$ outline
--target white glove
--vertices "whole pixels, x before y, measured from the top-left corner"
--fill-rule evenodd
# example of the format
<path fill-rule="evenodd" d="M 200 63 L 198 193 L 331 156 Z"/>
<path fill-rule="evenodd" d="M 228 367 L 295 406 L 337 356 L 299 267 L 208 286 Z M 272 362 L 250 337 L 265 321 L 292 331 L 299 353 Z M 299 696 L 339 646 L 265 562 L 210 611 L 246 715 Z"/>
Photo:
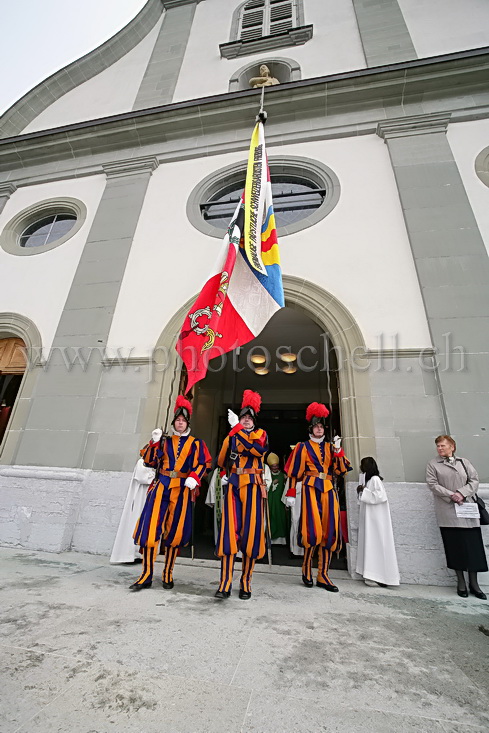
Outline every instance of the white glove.
<path fill-rule="evenodd" d="M 185 481 L 184 485 L 191 490 L 195 489 L 197 487 L 198 483 L 196 479 L 192 477 L 187 477 Z"/>
<path fill-rule="evenodd" d="M 228 484 L 229 482 L 229 478 L 225 475 L 221 477 L 221 485 L 224 486 Z"/>
<path fill-rule="evenodd" d="M 333 445 L 336 453 L 337 452 L 338 453 L 341 449 L 341 438 L 337 435 L 335 437 L 334 435 Z"/>
<path fill-rule="evenodd" d="M 286 506 L 289 508 L 291 508 L 295 506 L 296 498 L 292 496 L 286 496 Z"/>
<path fill-rule="evenodd" d="M 239 423 L 239 419 L 238 417 L 232 410 L 228 409 L 228 421 L 231 428 L 233 428 Z"/>
<path fill-rule="evenodd" d="M 153 443 L 159 442 L 162 436 L 162 429 L 158 428 L 154 430 L 153 431 L 151 435 L 151 439 Z"/>

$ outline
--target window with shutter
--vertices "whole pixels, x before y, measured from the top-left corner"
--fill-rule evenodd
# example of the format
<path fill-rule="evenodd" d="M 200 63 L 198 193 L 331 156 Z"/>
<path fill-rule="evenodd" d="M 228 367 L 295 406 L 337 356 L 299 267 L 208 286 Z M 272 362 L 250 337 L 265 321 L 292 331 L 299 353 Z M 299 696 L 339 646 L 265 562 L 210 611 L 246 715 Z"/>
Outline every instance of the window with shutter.
<path fill-rule="evenodd" d="M 304 10 L 304 0 L 249 0 L 236 8 L 233 15 L 230 41 L 219 45 L 221 57 L 229 59 L 290 46 L 302 45 L 311 39 L 313 35 L 313 25 L 305 25 Z"/>
<path fill-rule="evenodd" d="M 242 10 L 240 21 L 239 38 L 242 40 L 253 40 L 261 37 L 283 33 L 292 28 L 297 27 L 297 5 L 296 0 L 250 0 Z"/>

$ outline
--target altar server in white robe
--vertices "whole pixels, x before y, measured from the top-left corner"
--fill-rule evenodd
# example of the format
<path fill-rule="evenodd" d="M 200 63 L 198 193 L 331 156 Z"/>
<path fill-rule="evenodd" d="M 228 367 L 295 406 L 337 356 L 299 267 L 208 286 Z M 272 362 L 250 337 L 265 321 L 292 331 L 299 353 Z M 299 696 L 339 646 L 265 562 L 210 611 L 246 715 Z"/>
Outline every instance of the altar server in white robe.
<path fill-rule="evenodd" d="M 386 491 L 375 460 L 371 456 L 361 459 L 358 491 L 360 507 L 358 535 L 358 550 L 356 568 L 356 572 L 363 576 L 367 584 L 374 582 L 383 587 L 388 586 L 396 586 L 400 584 L 400 579 L 396 555 L 389 505 Z"/>
<path fill-rule="evenodd" d="M 139 548 L 134 543 L 133 535 L 134 529 L 143 509 L 148 489 L 155 476 L 155 470 L 144 465 L 141 457 L 136 464 L 129 487 L 109 563 L 130 563 L 140 559 Z M 161 430 L 157 428 L 157 432 L 161 435 Z"/>
<path fill-rule="evenodd" d="M 302 482 L 296 482 L 296 500 L 294 504 L 290 509 L 290 517 L 291 523 L 289 539 L 290 539 L 290 552 L 292 555 L 300 557 L 304 555 L 304 548 L 299 545 L 299 539 L 298 535 L 301 512 L 302 486 Z M 282 497 L 282 501 L 287 507 L 286 495 L 290 487 L 290 479 L 287 479 Z"/>

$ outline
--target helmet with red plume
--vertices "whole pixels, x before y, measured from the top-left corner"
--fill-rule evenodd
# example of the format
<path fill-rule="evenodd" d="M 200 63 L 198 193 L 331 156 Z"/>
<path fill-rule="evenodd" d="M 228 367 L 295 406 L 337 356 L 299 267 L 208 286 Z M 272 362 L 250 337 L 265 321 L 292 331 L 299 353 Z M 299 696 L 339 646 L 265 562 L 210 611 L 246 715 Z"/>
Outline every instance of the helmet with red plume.
<path fill-rule="evenodd" d="M 306 414 L 306 419 L 309 424 L 309 432 L 312 432 L 312 429 L 315 424 L 322 424 L 324 428 L 326 424 L 326 419 L 329 415 L 329 411 L 325 405 L 321 403 L 313 402 L 307 407 Z"/>
<path fill-rule="evenodd" d="M 239 415 L 240 419 L 247 414 L 248 414 L 252 417 L 254 422 L 256 422 L 256 416 L 260 410 L 261 404 L 261 398 L 260 394 L 251 390 L 245 390 L 243 394 L 242 405 Z"/>
<path fill-rule="evenodd" d="M 174 417 L 172 423 L 174 426 L 175 421 L 179 416 L 183 416 L 188 425 L 190 422 L 190 417 L 192 413 L 192 406 L 188 399 L 183 396 L 184 395 L 179 395 L 176 401 L 174 411 Z"/>

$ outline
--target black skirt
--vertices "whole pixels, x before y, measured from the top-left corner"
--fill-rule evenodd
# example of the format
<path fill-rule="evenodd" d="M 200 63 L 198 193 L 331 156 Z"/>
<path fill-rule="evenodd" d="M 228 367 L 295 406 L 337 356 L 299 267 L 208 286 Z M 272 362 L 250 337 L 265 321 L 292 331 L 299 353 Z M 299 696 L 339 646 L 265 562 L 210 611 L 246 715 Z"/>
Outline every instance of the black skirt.
<path fill-rule="evenodd" d="M 454 570 L 464 570 L 474 572 L 486 572 L 488 568 L 480 527 L 470 528 L 462 528 L 440 527 L 446 557 L 447 567 Z"/>

